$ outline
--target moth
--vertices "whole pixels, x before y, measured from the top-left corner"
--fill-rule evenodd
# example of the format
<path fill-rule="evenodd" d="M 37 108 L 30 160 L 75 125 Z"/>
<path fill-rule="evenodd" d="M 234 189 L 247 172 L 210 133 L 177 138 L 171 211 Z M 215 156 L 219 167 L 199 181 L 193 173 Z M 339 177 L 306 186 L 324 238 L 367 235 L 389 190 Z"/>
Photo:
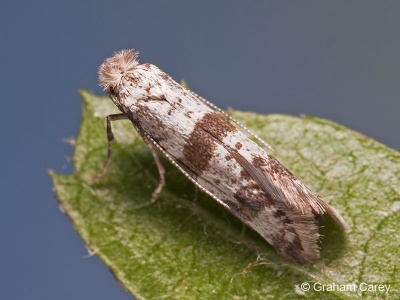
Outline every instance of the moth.
<path fill-rule="evenodd" d="M 133 50 L 123 50 L 106 59 L 99 69 L 99 82 L 121 113 L 107 116 L 108 158 L 103 168 L 98 174 L 95 181 L 99 180 L 106 171 L 111 161 L 111 146 L 114 139 L 111 123 L 116 120 L 129 119 L 151 150 L 160 174 L 159 183 L 152 196 L 154 201 L 165 184 L 165 171 L 157 155 L 156 149 L 160 150 L 188 179 L 245 223 L 256 231 L 285 258 L 308 263 L 316 261 L 320 254 L 317 242 L 319 235 L 315 216 L 327 214 L 341 226 L 347 229 L 347 225 L 337 211 L 312 192 L 296 177 L 269 153 L 271 149 L 265 142 L 216 106 L 193 92 L 184 88 L 156 66 L 147 63 L 139 64 L 138 53 Z"/>

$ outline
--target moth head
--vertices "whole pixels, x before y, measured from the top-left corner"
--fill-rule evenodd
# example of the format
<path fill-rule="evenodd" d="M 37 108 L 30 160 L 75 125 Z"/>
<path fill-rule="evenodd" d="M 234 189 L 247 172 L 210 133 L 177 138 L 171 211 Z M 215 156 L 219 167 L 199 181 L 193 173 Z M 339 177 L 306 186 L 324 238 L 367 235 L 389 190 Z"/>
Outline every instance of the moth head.
<path fill-rule="evenodd" d="M 100 84 L 106 93 L 111 93 L 117 89 L 122 79 L 125 75 L 130 73 L 134 71 L 135 67 L 139 64 L 138 59 L 139 52 L 135 51 L 132 48 L 127 50 L 122 50 L 118 52 L 115 52 L 113 56 L 105 60 L 101 65 L 98 72 Z"/>

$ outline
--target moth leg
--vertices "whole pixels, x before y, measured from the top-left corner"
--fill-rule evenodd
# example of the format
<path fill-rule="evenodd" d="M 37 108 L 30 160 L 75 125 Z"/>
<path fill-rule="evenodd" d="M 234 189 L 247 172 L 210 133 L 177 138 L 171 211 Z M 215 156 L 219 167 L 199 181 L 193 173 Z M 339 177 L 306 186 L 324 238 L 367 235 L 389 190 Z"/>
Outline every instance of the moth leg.
<path fill-rule="evenodd" d="M 153 203 L 156 201 L 159 194 L 162 190 L 165 185 L 165 170 L 160 160 L 155 147 L 151 141 L 147 140 L 147 138 L 143 138 L 151 151 L 159 172 L 159 176 L 160 176 L 158 185 L 152 194 L 151 201 Z"/>
<path fill-rule="evenodd" d="M 107 171 L 112 159 L 112 144 L 114 140 L 114 135 L 112 131 L 112 129 L 111 122 L 119 120 L 129 119 L 128 118 L 125 114 L 121 113 L 120 114 L 116 114 L 108 115 L 106 118 L 107 129 L 108 149 L 107 159 L 106 162 L 101 170 L 94 177 L 92 181 L 93 185 L 94 184 L 98 183 Z"/>

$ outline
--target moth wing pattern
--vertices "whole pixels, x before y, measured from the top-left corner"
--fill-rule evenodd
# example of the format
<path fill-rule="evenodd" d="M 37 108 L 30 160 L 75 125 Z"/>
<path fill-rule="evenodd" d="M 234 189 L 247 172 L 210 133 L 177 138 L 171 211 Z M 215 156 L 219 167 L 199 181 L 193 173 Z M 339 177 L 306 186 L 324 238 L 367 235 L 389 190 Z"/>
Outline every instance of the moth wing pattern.
<path fill-rule="evenodd" d="M 145 136 L 147 140 L 153 144 L 173 165 L 177 168 L 192 182 L 199 188 L 219 203 L 226 207 L 226 205 L 224 201 L 219 198 L 206 188 L 199 183 L 196 179 L 193 173 L 185 167 L 182 163 L 177 160 L 173 158 L 173 156 L 169 153 L 158 143 L 150 136 L 146 133 L 142 132 L 135 127 L 139 133 L 140 134 Z"/>
<path fill-rule="evenodd" d="M 255 230 L 265 239 L 278 250 L 281 255 L 288 259 L 295 259 L 307 263 L 315 261 L 319 256 L 319 249 L 316 242 L 319 238 L 318 228 L 315 223 L 314 215 L 321 215 L 327 213 L 336 221 L 345 228 L 346 224 L 338 213 L 321 199 L 306 188 L 299 180 L 274 158 L 268 154 L 268 161 L 256 166 L 230 147 L 224 146 L 241 167 L 248 172 L 251 178 L 255 180 L 267 196 L 271 203 L 266 203 L 264 195 L 260 195 L 258 188 L 246 189 L 236 195 L 237 202 L 232 201 L 231 196 L 219 190 L 218 195 L 206 187 L 211 184 L 215 187 L 215 183 L 208 181 L 205 176 L 196 176 L 186 165 L 175 158 L 161 145 L 149 135 L 139 128 L 135 128 L 141 135 L 157 147 L 172 164 L 176 167 L 191 181 L 203 191 L 219 203 L 227 208 L 232 213 L 246 224 Z M 272 162 L 277 170 L 282 173 L 281 177 L 271 177 L 271 170 L 263 168 Z M 297 193 L 297 199 L 293 196 L 296 192 L 292 191 L 290 197 L 281 192 L 283 184 L 287 188 L 290 184 Z M 306 201 L 311 201 L 312 205 Z"/>
<path fill-rule="evenodd" d="M 228 120 L 233 122 L 237 127 L 239 129 L 243 131 L 250 136 L 254 137 L 259 143 L 270 151 L 273 152 L 273 148 L 267 143 L 263 140 L 257 135 L 250 130 L 244 125 L 240 122 L 232 117 L 227 113 L 223 110 L 218 107 L 211 102 L 205 99 L 191 90 L 188 91 L 195 97 L 207 105 L 214 110 L 214 111 L 219 113 L 228 119 Z"/>
<path fill-rule="evenodd" d="M 231 213 L 255 230 L 277 250 L 283 257 L 309 263 L 319 258 L 319 250 L 317 242 L 319 235 L 315 215 L 329 214 L 337 223 L 346 228 L 346 223 L 336 211 L 308 189 L 304 184 L 264 149 L 257 144 L 261 144 L 271 150 L 268 144 L 250 131 L 243 125 L 210 102 L 190 91 L 185 89 L 160 69 L 150 64 L 138 64 L 137 53 L 131 50 L 123 50 L 105 61 L 99 69 L 99 76 L 101 84 L 118 108 L 129 118 L 140 135 L 147 141 L 154 145 L 187 177 L 202 190 L 228 209 Z M 259 142 L 252 141 L 251 136 Z"/>
<path fill-rule="evenodd" d="M 247 170 L 257 181 L 266 193 L 273 195 L 275 199 L 284 201 L 287 206 L 291 208 L 295 208 L 299 210 L 303 213 L 310 210 L 315 215 L 322 215 L 327 213 L 337 223 L 347 230 L 348 226 L 338 212 L 319 197 L 313 193 L 298 179 L 278 161 L 273 156 L 269 156 L 270 161 L 262 163 L 262 158 L 259 159 L 259 164 L 254 164 L 250 162 L 233 150 L 232 154 L 241 166 Z M 237 125 L 238 129 L 242 130 L 245 134 L 253 137 L 270 151 L 273 151 L 272 147 L 241 123 L 232 117 L 224 111 L 209 101 L 189 90 L 191 94 L 207 105 L 215 111 L 219 113 Z M 279 169 L 279 173 L 284 173 L 285 176 L 271 176 L 271 162 Z"/>
<path fill-rule="evenodd" d="M 246 224 L 255 230 L 275 248 L 285 259 L 295 259 L 307 263 L 315 261 L 319 256 L 319 250 L 316 241 L 320 236 L 312 213 L 299 213 L 288 207 L 283 203 L 275 203 L 274 207 L 266 209 L 253 208 L 258 204 L 252 203 L 253 195 L 245 193 L 237 197 L 242 199 L 239 203 L 235 203 L 229 200 L 229 196 L 219 197 L 199 182 L 199 178 L 196 178 L 192 172 L 186 168 L 184 164 L 175 159 L 159 144 L 149 136 L 139 130 L 139 133 L 145 135 L 146 139 L 157 147 L 172 164 L 176 167 L 192 182 L 199 188 L 219 203 L 224 206 L 232 213 Z"/>

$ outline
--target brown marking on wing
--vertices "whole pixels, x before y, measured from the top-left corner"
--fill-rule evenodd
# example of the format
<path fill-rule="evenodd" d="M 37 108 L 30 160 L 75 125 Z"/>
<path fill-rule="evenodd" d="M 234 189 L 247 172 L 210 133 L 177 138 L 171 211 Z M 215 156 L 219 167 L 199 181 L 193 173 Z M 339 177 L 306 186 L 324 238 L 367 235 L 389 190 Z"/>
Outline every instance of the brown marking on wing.
<path fill-rule="evenodd" d="M 278 180 L 279 178 L 280 177 L 287 176 L 289 180 L 292 180 L 297 178 L 283 165 L 272 156 L 268 154 L 268 161 L 266 158 L 259 155 L 255 155 L 253 158 L 253 162 L 254 166 L 258 167 L 263 170 L 263 167 L 267 167 L 271 170 L 270 171 L 269 173 L 274 180 Z"/>
<path fill-rule="evenodd" d="M 229 132 L 236 131 L 236 128 L 224 119 L 220 114 L 212 112 L 205 114 L 201 120 L 196 123 L 183 150 L 184 158 L 183 163 L 194 173 L 198 176 L 210 168 L 210 161 L 214 154 L 218 142 L 221 142 L 223 139 Z"/>
<path fill-rule="evenodd" d="M 169 75 L 165 74 L 167 73 L 162 72 L 161 75 L 161 76 L 164 80 L 168 80 L 170 78 Z"/>
<path fill-rule="evenodd" d="M 271 185 L 276 187 L 271 191 L 280 197 L 280 199 L 284 201 L 288 207 L 298 209 L 302 212 L 310 212 L 315 215 L 320 215 L 327 214 L 337 223 L 345 229 L 349 227 L 336 210 L 325 202 L 318 196 L 312 192 L 292 173 L 270 154 L 266 157 L 255 155 L 253 158 L 253 163 L 255 167 L 266 172 L 267 169 L 269 174 L 265 176 L 266 181 L 261 182 L 266 188 L 272 184 L 269 184 L 274 182 L 276 183 Z M 283 189 L 289 190 L 293 193 L 291 197 L 285 197 L 281 190 Z M 273 182 L 268 182 L 270 177 Z M 279 188 L 275 185 L 278 184 Z"/>
<path fill-rule="evenodd" d="M 197 123 L 194 128 L 189 137 L 188 141 L 185 145 L 183 151 L 184 157 L 182 163 L 188 168 L 197 176 L 201 174 L 209 168 L 210 161 L 214 154 L 214 150 L 216 149 L 217 145 L 214 138 L 211 136 L 200 127 Z"/>
<path fill-rule="evenodd" d="M 203 118 L 198 123 L 201 128 L 217 139 L 217 140 L 222 141 L 224 137 L 226 137 L 229 132 L 236 132 L 237 130 L 233 125 L 226 120 L 223 116 L 218 113 L 214 112 L 210 113 L 205 114 Z"/>
<path fill-rule="evenodd" d="M 240 173 L 240 182 L 244 185 L 234 194 L 234 198 L 239 202 L 233 209 L 237 210 L 236 214 L 239 215 L 243 219 L 250 221 L 254 218 L 258 216 L 259 212 L 267 207 L 274 206 L 274 200 L 268 194 L 263 191 L 259 185 L 249 173 L 243 168 Z"/>
<path fill-rule="evenodd" d="M 151 133 L 153 139 L 157 140 L 158 143 L 160 143 L 171 135 L 177 134 L 175 128 L 166 126 L 163 120 L 155 116 L 151 109 L 147 105 L 137 102 L 136 105 L 137 109 L 134 115 L 128 115 L 129 119 L 134 123 L 136 128 L 139 129 L 142 127 L 140 120 L 146 120 L 146 124 L 147 128 L 146 133 Z"/>
<path fill-rule="evenodd" d="M 149 71 L 151 68 L 151 64 L 149 63 L 145 63 L 141 65 L 144 70 Z"/>
<path fill-rule="evenodd" d="M 193 115 L 193 111 L 187 111 L 183 114 L 188 118 L 192 118 L 191 115 L 192 113 Z"/>

